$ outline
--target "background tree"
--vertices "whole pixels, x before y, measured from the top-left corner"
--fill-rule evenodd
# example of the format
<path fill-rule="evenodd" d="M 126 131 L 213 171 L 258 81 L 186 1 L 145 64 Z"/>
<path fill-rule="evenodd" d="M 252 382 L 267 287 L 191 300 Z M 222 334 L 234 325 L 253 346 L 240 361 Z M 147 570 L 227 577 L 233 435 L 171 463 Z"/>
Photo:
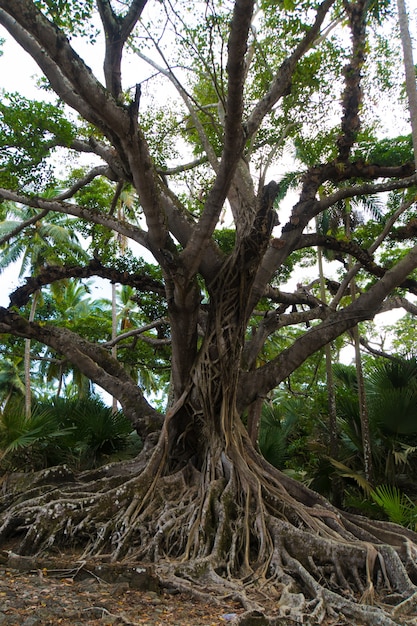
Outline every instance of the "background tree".
<path fill-rule="evenodd" d="M 32 208 L 21 207 L 11 203 L 7 203 L 2 212 L 4 217 L 1 226 L 2 237 L 0 241 L 6 247 L 0 263 L 1 270 L 8 267 L 12 262 L 20 261 L 21 265 L 19 274 L 20 278 L 28 271 L 35 276 L 43 266 L 61 264 L 64 260 L 70 261 L 86 260 L 86 256 L 67 217 L 62 215 L 54 216 L 51 222 L 34 219 L 34 212 Z M 25 395 L 25 409 L 27 419 L 31 414 L 32 387 L 31 382 L 31 339 L 25 338 L 24 365 Z M 36 309 L 41 295 L 39 291 L 34 291 L 28 319 L 31 323 L 35 319 Z M 23 233 L 20 238 L 14 240 L 13 235 L 16 231 Z"/>
<path fill-rule="evenodd" d="M 205 589 L 238 592 L 249 612 L 261 609 L 253 594 L 261 582 L 280 602 L 280 616 L 317 624 L 334 610 L 356 623 L 400 623 L 415 606 L 406 599 L 415 596 L 415 533 L 335 509 L 321 496 L 269 465 L 250 441 L 242 419 L 250 404 L 271 392 L 310 357 L 351 328 L 393 304 L 396 289 L 416 294 L 417 245 L 401 251 L 386 246 L 391 263 L 383 264 L 380 243 L 395 224 L 372 224 L 378 255 L 372 256 L 370 240 L 339 238 L 308 231 L 317 216 L 345 199 L 416 189 L 414 161 L 400 151 L 389 162 L 374 158 L 377 121 L 370 106 L 379 80 L 371 80 L 370 40 L 389 18 L 389 2 L 331 0 L 277 3 L 246 0 L 198 5 L 96 0 L 105 47 L 103 84 L 75 50 L 82 36 L 98 37 L 92 3 L 75 0 L 59 4 L 26 0 L 0 0 L 0 24 L 37 62 L 51 91 L 62 101 L 49 107 L 17 107 L 5 96 L 3 143 L 9 147 L 2 157 L 0 198 L 32 208 L 37 222 L 48 213 L 77 217 L 91 246 L 89 262 L 43 268 L 11 295 L 10 307 L 0 308 L 0 332 L 39 341 L 62 355 L 117 400 L 141 436 L 161 430 L 146 443 L 143 455 L 127 470 L 117 465 L 83 477 L 83 484 L 58 485 L 25 503 L 16 489 L 2 500 L 0 539 L 19 532 L 18 552 L 39 552 L 62 540 L 84 543 L 84 554 L 150 560 L 176 584 L 203 577 Z M 162 417 L 119 361 L 111 357 L 108 341 L 91 342 L 84 334 L 62 326 L 26 320 L 19 312 L 34 292 L 58 280 L 98 276 L 136 289 L 140 298 L 160 299 L 150 338 L 159 354 L 170 340 L 170 403 Z M 316 245 L 355 257 L 368 281 L 356 299 L 328 306 L 308 290 L 283 290 L 283 282 Z M 277 170 L 295 144 L 315 155 L 298 180 L 297 195 L 289 215 L 277 219 L 275 208 L 285 189 L 271 176 L 272 164 Z M 99 163 L 67 181 L 63 193 L 51 194 L 52 183 L 38 174 L 58 148 L 79 153 Z M 107 179 L 111 186 L 132 185 L 141 220 L 115 214 L 112 205 L 93 193 L 97 182 Z M 131 254 L 120 260 L 108 241 L 113 231 L 149 252 L 157 269 Z M 17 132 L 16 111 L 36 111 L 41 132 L 31 141 Z M 359 600 L 374 600 L 374 591 L 388 588 L 396 590 L 392 606 L 372 607 Z M 269 340 L 283 335 L 286 345 L 266 361 L 259 358 Z M 227 219 L 234 231 L 228 250 L 221 247 L 217 231 Z M 136 63 L 134 83 L 123 78 L 122 62 L 130 54 Z M 149 85 L 156 72 L 164 91 L 151 98 Z M 171 110 L 166 102 L 174 89 L 178 95 Z M 57 502 L 66 504 L 61 515 L 52 514 Z M 291 334 L 288 327 L 302 324 L 303 332 Z M 18 169 L 13 170 L 13 155 L 19 154 Z"/>

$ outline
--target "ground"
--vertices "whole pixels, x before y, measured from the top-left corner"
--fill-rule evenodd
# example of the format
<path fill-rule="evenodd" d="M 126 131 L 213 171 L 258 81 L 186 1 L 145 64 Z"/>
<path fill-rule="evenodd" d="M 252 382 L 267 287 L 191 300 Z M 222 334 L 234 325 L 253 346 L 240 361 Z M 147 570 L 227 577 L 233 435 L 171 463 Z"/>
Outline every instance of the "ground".
<path fill-rule="evenodd" d="M 76 626 L 88 624 L 92 626 L 104 625 L 155 626 L 221 626 L 227 624 L 233 625 L 237 616 L 246 612 L 240 603 L 226 594 L 222 597 L 196 597 L 192 590 L 180 593 L 172 588 L 163 588 L 146 568 L 130 568 L 124 564 L 94 565 L 77 560 L 77 556 L 73 555 L 74 569 L 59 569 L 60 562 L 70 563 L 70 555 L 62 555 L 54 561 L 48 560 L 48 567 L 44 567 L 38 562 L 16 558 L 16 568 L 2 567 L 1 562 L 13 562 L 13 554 L 8 550 L 0 553 L 0 626 Z M 326 626 L 347 626 L 348 622 L 342 617 L 326 622 Z M 262 620 L 255 615 L 247 622 L 248 626 L 262 625 Z M 277 621 L 277 626 L 294 625 L 293 620 Z M 273 612 L 272 605 L 269 612 Z"/>
<path fill-rule="evenodd" d="M 187 466 L 168 476 L 158 476 L 153 465 L 155 451 L 147 462 L 146 452 L 130 462 L 115 463 L 75 475 L 64 466 L 29 474 L 11 473 L 4 478 L 1 498 L 0 569 L 4 569 L 4 593 L 13 599 L 9 604 L 0 602 L 0 624 L 142 624 L 182 626 L 218 626 L 227 623 L 243 626 L 293 626 L 297 624 L 331 626 L 372 626 L 417 625 L 417 587 L 406 572 L 408 566 L 412 579 L 417 580 L 417 534 L 394 525 L 337 511 L 319 495 L 278 472 L 249 450 L 247 460 L 254 472 L 240 472 L 241 481 L 236 485 L 236 472 L 210 482 L 203 495 L 201 473 Z M 258 477 L 269 480 L 264 502 L 254 488 Z M 256 517 L 245 503 L 250 489 L 258 506 Z M 230 493 L 246 494 L 246 499 L 236 503 L 230 499 Z M 209 533 L 214 518 L 218 525 L 214 541 Z M 248 550 L 236 552 L 243 541 Z M 232 564 L 240 567 L 236 576 Z M 243 465 L 237 456 L 236 468 Z"/>
<path fill-rule="evenodd" d="M 0 625 L 39 626 L 75 626 L 87 624 L 92 626 L 117 624 L 149 626 L 217 626 L 226 623 L 234 614 L 242 611 L 233 601 L 225 600 L 223 605 L 219 605 L 194 601 L 191 595 L 170 593 L 170 590 L 148 591 L 135 589 L 127 582 L 108 583 L 86 572 L 80 572 L 75 577 L 70 573 L 49 571 L 45 568 L 37 571 L 23 572 L 12 569 L 0 569 Z"/>

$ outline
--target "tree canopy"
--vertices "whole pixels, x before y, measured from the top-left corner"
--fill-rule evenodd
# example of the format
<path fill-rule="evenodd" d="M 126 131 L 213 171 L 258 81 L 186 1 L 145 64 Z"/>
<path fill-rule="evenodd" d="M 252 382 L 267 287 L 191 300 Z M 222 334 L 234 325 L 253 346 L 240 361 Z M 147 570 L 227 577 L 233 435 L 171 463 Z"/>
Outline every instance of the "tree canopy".
<path fill-rule="evenodd" d="M 139 434 L 154 446 L 132 471 L 134 480 L 110 470 L 112 488 L 105 499 L 96 475 L 81 490 L 41 496 L 29 508 L 8 499 L 1 518 L 0 537 L 22 532 L 21 552 L 43 550 L 69 535 L 90 554 L 152 560 L 162 568 L 174 560 L 178 579 L 196 578 L 200 567 L 208 586 L 223 580 L 247 582 L 252 589 L 259 580 L 298 599 L 292 614 L 317 624 L 335 609 L 362 623 L 399 624 L 409 596 L 415 594 L 415 533 L 339 512 L 322 497 L 273 468 L 263 459 L 245 425 L 259 421 L 262 401 L 312 355 L 378 313 L 400 307 L 415 315 L 417 252 L 415 224 L 416 171 L 394 4 L 388 0 L 214 1 L 198 3 L 96 0 L 0 0 L 0 25 L 39 65 L 38 96 L 32 100 L 17 93 L 3 93 L 0 104 L 0 242 L 3 267 L 26 254 L 32 271 L 10 295 L 10 306 L 0 308 L 0 332 L 4 338 L 24 338 L 48 349 L 116 399 Z M 139 312 L 134 323 L 127 307 L 115 335 L 107 325 L 84 324 L 45 306 L 28 309 L 37 294 L 95 276 L 125 287 Z M 388 587 L 397 594 L 393 609 L 373 608 L 359 602 Z M 154 403 L 148 370 L 168 389 L 166 408 Z M 319 249 L 338 269 L 320 279 L 316 264 Z M 58 501 L 68 502 L 69 519 L 49 514 Z"/>

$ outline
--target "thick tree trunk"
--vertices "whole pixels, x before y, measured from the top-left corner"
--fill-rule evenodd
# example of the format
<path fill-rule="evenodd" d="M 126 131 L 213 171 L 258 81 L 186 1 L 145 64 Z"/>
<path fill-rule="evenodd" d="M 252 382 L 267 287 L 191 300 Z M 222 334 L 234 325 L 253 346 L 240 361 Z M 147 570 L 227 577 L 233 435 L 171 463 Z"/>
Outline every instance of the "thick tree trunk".
<path fill-rule="evenodd" d="M 29 483 L 9 484 L 0 500 L 0 541 L 14 541 L 13 553 L 40 555 L 54 546 L 74 545 L 82 548 L 84 558 L 121 560 L 135 567 L 144 562 L 153 564 L 156 574 L 180 590 L 189 589 L 214 595 L 226 591 L 241 601 L 246 610 L 240 623 L 267 613 L 258 623 L 275 625 L 280 620 L 319 625 L 335 613 L 343 613 L 352 623 L 389 626 L 404 623 L 402 611 L 408 611 L 407 599 L 416 593 L 417 570 L 414 557 L 417 534 L 382 522 L 370 521 L 340 512 L 319 495 L 270 466 L 253 447 L 238 411 L 239 372 L 248 313 L 245 306 L 252 279 L 250 246 L 243 246 L 240 253 L 226 262 L 210 295 L 210 306 L 204 340 L 182 392 L 169 409 L 157 445 L 130 464 L 110 466 L 77 477 L 62 468 L 29 478 Z M 393 594 L 393 605 L 378 608 L 365 605 L 388 593 Z M 274 599 L 265 610 L 266 598 Z"/>

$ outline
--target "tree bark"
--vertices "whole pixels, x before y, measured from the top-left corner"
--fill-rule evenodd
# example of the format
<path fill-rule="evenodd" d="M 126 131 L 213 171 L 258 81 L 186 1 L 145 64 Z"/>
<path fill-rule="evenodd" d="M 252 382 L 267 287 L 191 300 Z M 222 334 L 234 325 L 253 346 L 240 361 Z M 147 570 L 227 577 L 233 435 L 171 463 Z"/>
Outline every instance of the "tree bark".
<path fill-rule="evenodd" d="M 27 419 L 30 419 L 32 412 L 32 395 L 31 372 L 31 342 L 30 338 L 25 338 L 24 363 L 25 394 L 25 414 Z M 29 317 L 29 323 L 33 322 L 35 315 L 38 301 L 40 293 L 36 291 L 33 296 Z"/>
<path fill-rule="evenodd" d="M 409 23 L 405 0 L 397 0 L 398 14 L 403 52 L 407 94 L 414 150 L 415 166 L 417 171 L 417 87 L 415 66 L 413 58 L 413 51 L 412 42 L 409 30 Z"/>

